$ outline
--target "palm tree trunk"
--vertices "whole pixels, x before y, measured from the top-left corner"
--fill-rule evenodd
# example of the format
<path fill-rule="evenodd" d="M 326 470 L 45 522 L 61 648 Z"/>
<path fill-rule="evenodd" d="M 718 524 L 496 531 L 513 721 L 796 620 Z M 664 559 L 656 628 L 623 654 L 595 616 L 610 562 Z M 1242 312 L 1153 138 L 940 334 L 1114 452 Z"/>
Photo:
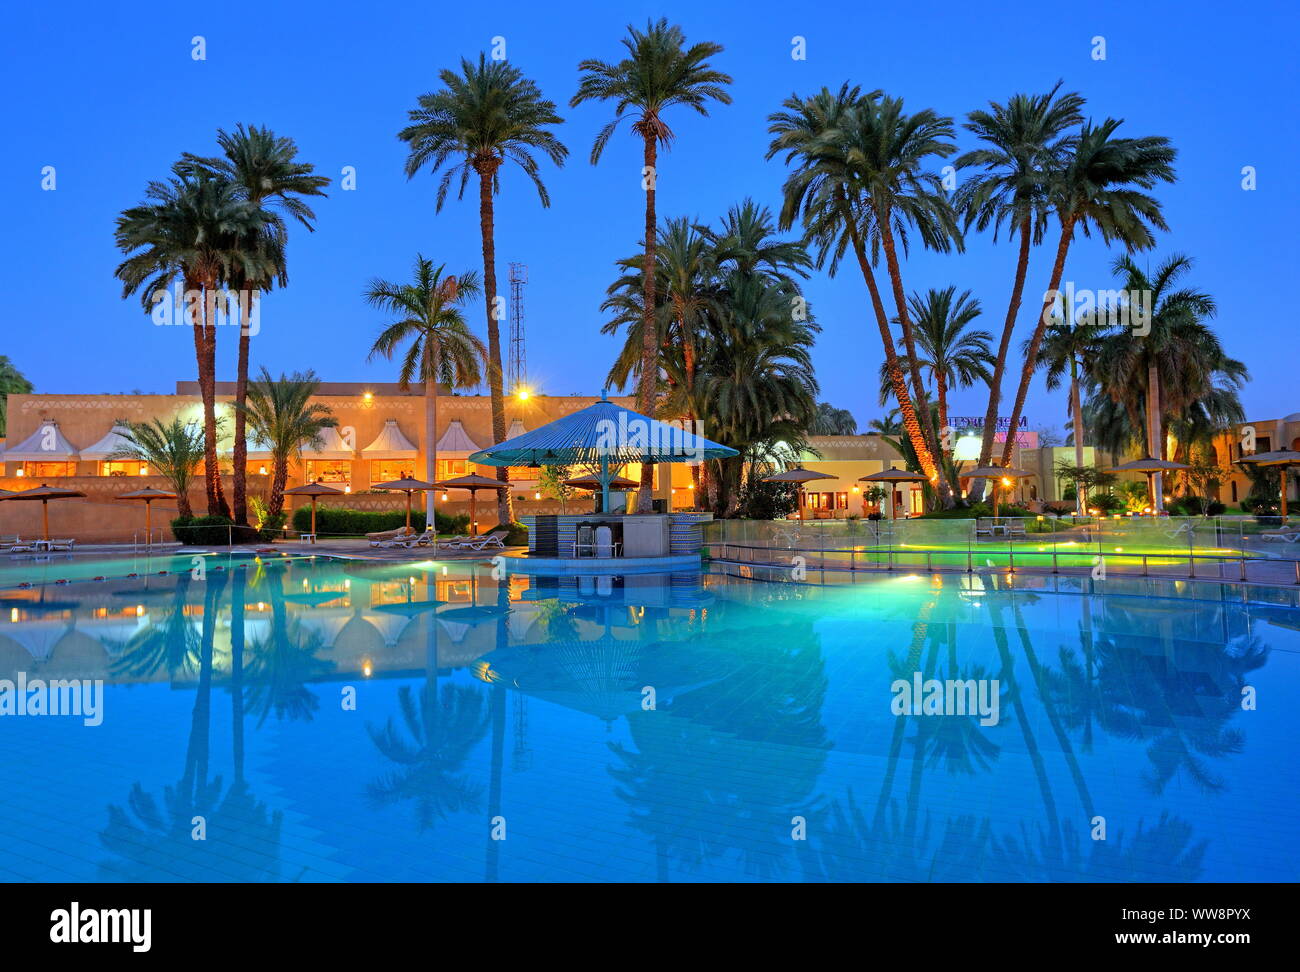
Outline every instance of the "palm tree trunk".
<path fill-rule="evenodd" d="M 906 300 L 894 240 L 887 220 L 880 220 L 886 262 L 908 358 L 916 409 L 926 420 L 922 428 L 925 443 L 931 459 L 930 468 L 926 468 L 922 459 L 923 471 L 935 483 L 941 502 L 945 508 L 951 508 L 954 504 L 952 493 L 942 462 L 937 460 L 941 452 L 932 427 L 933 417 L 930 412 L 920 369 L 920 360 L 917 354 L 914 333 L 907 311 Z"/>
<path fill-rule="evenodd" d="M 978 465 L 985 466 L 991 461 L 1001 397 L 1001 390 L 1010 343 L 1020 308 L 1027 274 L 1031 244 L 1031 231 L 1030 220 L 1027 215 L 1018 227 L 1021 237 L 1014 282 L 990 386 L 989 404 L 986 412 Z M 972 482 L 972 495 L 977 499 L 983 496 L 983 480 L 977 490 Z"/>
<path fill-rule="evenodd" d="M 870 264 L 867 259 L 863 242 L 849 212 L 846 219 L 855 255 L 869 292 L 879 329 L 892 389 L 899 406 L 904 428 L 926 474 L 931 475 L 934 468 L 934 462 L 920 424 L 899 363 L 892 334 L 889 328 L 888 319 Z"/>
<path fill-rule="evenodd" d="M 686 312 L 679 313 L 679 326 L 682 333 L 686 403 L 686 418 L 689 432 L 694 433 L 696 413 L 694 393 L 696 361 L 694 335 L 688 324 Z M 701 478 L 701 466 L 693 463 L 690 467 L 693 489 L 693 501 L 698 497 Z"/>
<path fill-rule="evenodd" d="M 1158 363 L 1152 360 L 1148 366 L 1148 380 L 1146 400 L 1148 433 L 1148 455 L 1156 459 L 1164 459 L 1165 445 L 1161 427 L 1160 400 L 1160 384 Z M 1163 474 L 1157 471 L 1152 478 L 1152 510 L 1158 514 L 1163 508 Z"/>
<path fill-rule="evenodd" d="M 1077 360 L 1071 355 L 1071 381 L 1070 404 L 1072 413 L 1076 468 L 1082 469 L 1084 465 L 1083 424 L 1081 409 L 1081 399 Z M 1086 514 L 1086 498 L 1084 486 L 1081 481 L 1076 481 L 1076 509 L 1079 515 Z"/>
<path fill-rule="evenodd" d="M 1043 306 L 1028 347 L 1016 397 L 1011 414 L 1000 465 L 1005 466 L 1010 464 L 1015 446 L 1017 430 L 1032 377 L 1036 370 L 1036 362 L 1054 301 L 1054 297 L 1060 285 L 1072 236 L 1073 220 L 1063 220 L 1056 255 L 1048 288 L 1044 296 Z"/>
<path fill-rule="evenodd" d="M 197 280 L 186 280 L 186 292 L 199 294 L 199 300 L 192 302 L 193 323 L 199 387 L 203 413 L 204 441 L 204 474 L 207 515 L 216 515 L 219 511 L 218 491 L 220 480 L 217 452 L 215 409 L 215 340 L 209 341 L 207 322 L 208 293 Z M 212 355 L 208 352 L 211 343 Z"/>
<path fill-rule="evenodd" d="M 267 513 L 268 519 L 273 519 L 283 510 L 284 496 L 284 491 L 287 479 L 287 456 L 277 455 L 273 457 L 272 483 L 267 505 Z"/>
<path fill-rule="evenodd" d="M 436 427 L 437 423 L 437 352 L 431 348 L 431 338 L 426 336 L 425 343 L 426 371 L 424 386 L 425 424 L 425 480 L 431 483 L 437 481 Z M 426 490 L 425 495 L 426 529 L 436 528 L 436 502 L 433 490 Z"/>
<path fill-rule="evenodd" d="M 504 441 L 506 434 L 504 409 L 502 359 L 499 323 L 497 319 L 494 228 L 493 182 L 501 160 L 494 157 L 476 165 L 480 180 L 480 223 L 484 269 L 484 292 L 487 309 L 487 326 L 489 357 L 488 366 L 488 379 L 491 404 L 493 444 Z M 507 525 L 513 521 L 511 492 L 508 487 L 498 490 L 498 519 L 501 525 Z M 496 478 L 503 483 L 509 483 L 507 467 L 496 467 Z"/>
<path fill-rule="evenodd" d="M 653 410 L 658 366 L 657 331 L 655 309 L 656 287 L 655 273 L 656 259 L 656 208 L 657 148 L 654 134 L 644 136 L 643 165 L 643 184 L 646 196 L 645 211 L 645 235 L 643 265 L 643 308 L 641 369 L 638 390 L 638 411 L 650 416 Z M 637 513 L 650 513 L 653 508 L 652 499 L 654 468 L 653 463 L 643 462 L 641 466 L 640 487 L 637 503 Z"/>
<path fill-rule="evenodd" d="M 247 463 L 246 420 L 244 410 L 248 380 L 250 337 L 245 317 L 252 309 L 252 292 L 250 287 L 246 310 L 241 306 L 240 336 L 238 346 L 237 372 L 234 405 L 233 484 L 233 519 L 237 525 L 247 525 L 246 467 Z"/>
<path fill-rule="evenodd" d="M 941 434 L 945 434 L 944 430 L 948 429 L 947 376 L 937 370 L 935 375 L 936 387 L 936 393 Z M 947 452 L 942 449 L 942 440 L 939 444 L 942 452 Z"/>

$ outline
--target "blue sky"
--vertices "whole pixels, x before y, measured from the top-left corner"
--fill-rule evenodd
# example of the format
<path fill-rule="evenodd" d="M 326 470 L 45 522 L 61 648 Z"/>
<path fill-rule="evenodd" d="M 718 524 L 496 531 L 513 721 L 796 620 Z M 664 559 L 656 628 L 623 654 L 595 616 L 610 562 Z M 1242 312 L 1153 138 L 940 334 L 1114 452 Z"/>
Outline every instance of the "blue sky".
<path fill-rule="evenodd" d="M 528 263 L 527 316 L 529 377 L 546 394 L 594 393 L 614 356 L 616 340 L 599 335 L 599 304 L 616 258 L 636 251 L 642 219 L 639 142 L 623 128 L 595 168 L 587 160 L 592 138 L 611 113 L 600 103 L 569 110 L 580 58 L 618 56 L 625 24 L 665 14 L 695 39 L 726 45 L 715 65 L 734 76 L 733 101 L 704 118 L 680 110 L 667 117 L 679 136 L 659 167 L 659 213 L 713 221 L 746 194 L 775 209 L 784 172 L 778 161 L 765 162 L 766 117 L 787 96 L 850 80 L 956 117 L 1018 91 L 1042 92 L 1058 79 L 1087 96 L 1089 114 L 1125 118 L 1121 134 L 1168 136 L 1179 149 L 1179 183 L 1159 190 L 1171 228 L 1149 259 L 1184 251 L 1198 260 L 1193 283 L 1217 296 L 1222 338 L 1255 376 L 1244 397 L 1251 418 L 1296 413 L 1297 316 L 1288 301 L 1297 258 L 1296 15 L 1292 4 L 1102 3 L 1059 10 L 1048 4 L 811 5 L 767 2 L 543 5 L 340 4 L 326 0 L 308 5 L 228 2 L 217 7 L 148 4 L 131 14 L 88 3 L 11 9 L 0 64 L 7 94 L 7 150 L 0 157 L 11 229 L 1 241 L 5 312 L 0 347 L 44 392 L 172 391 L 174 380 L 195 376 L 189 329 L 155 327 L 114 281 L 113 219 L 185 150 L 209 154 L 217 128 L 251 121 L 297 139 L 302 157 L 336 180 L 344 166 L 356 166 L 357 188 L 319 202 L 317 233 L 293 232 L 289 288 L 267 299 L 252 356 L 275 371 L 313 367 L 328 380 L 392 380 L 395 366 L 365 357 L 382 319 L 358 297 L 370 277 L 403 278 L 418 251 L 456 272 L 481 268 L 476 199 L 453 200 L 436 215 L 433 176 L 403 177 L 404 146 L 394 137 L 419 94 L 437 87 L 436 72 L 505 38 L 507 56 L 560 105 L 569 164 L 543 172 L 554 201 L 545 211 L 523 173 L 506 171 L 497 211 L 498 274 L 510 260 Z M 861 424 L 878 415 L 875 378 L 881 355 L 861 278 L 847 272 L 810 279 L 807 291 L 824 330 L 814 356 L 825 399 L 853 411 Z M 955 284 L 982 299 L 986 329 L 1000 329 L 1013 270 L 1014 249 L 975 234 L 962 256 L 913 252 L 903 271 L 908 291 Z M 1085 240 L 1073 246 L 1066 276 L 1080 287 L 1113 287 L 1105 247 Z M 1065 395 L 1046 393 L 1038 380 L 1026 409 L 1031 426 L 1063 426 Z M 1035 250 L 1026 294 L 1042 294 L 1049 268 L 1049 251 Z M 957 392 L 953 414 L 982 414 L 981 394 Z M 222 334 L 219 375 L 233 378 L 233 340 Z M 1243 192 L 1241 169 L 1256 166 L 1259 188 Z M 57 168 L 57 190 L 41 190 L 42 166 Z M 205 37 L 207 60 L 191 59 L 191 37 Z M 807 60 L 791 59 L 791 37 L 807 40 Z M 1092 59 L 1095 36 L 1105 37 L 1106 60 Z"/>

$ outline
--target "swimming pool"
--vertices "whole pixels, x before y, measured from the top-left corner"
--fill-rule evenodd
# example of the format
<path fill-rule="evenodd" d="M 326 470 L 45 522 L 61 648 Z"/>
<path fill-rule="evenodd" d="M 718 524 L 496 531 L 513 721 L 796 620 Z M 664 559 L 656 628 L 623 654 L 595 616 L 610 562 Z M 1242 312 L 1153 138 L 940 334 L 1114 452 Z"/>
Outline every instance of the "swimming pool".
<path fill-rule="evenodd" d="M 1295 881 L 1300 874 L 1296 805 L 1300 613 L 1227 596 L 1188 600 L 1052 593 L 1048 577 L 877 575 L 842 585 L 764 583 L 717 572 L 605 577 L 494 577 L 493 563 L 381 564 L 310 559 L 180 559 L 136 571 L 92 569 L 106 580 L 0 588 L 0 679 L 104 681 L 99 724 L 80 716 L 0 715 L 0 878 L 13 881 L 715 881 L 734 880 L 1047 881 Z M 895 714 L 918 688 L 938 711 Z"/>

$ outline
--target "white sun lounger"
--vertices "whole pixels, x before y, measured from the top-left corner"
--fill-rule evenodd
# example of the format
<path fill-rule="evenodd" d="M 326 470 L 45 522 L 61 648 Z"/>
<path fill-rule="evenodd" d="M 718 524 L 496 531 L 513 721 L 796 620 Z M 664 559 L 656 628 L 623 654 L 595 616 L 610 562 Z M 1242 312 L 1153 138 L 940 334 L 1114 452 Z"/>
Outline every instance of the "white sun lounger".
<path fill-rule="evenodd" d="M 509 531 L 503 530 L 495 530 L 486 535 L 468 540 L 459 545 L 459 549 L 466 549 L 474 551 L 481 551 L 487 549 L 504 549 L 503 539 Z"/>

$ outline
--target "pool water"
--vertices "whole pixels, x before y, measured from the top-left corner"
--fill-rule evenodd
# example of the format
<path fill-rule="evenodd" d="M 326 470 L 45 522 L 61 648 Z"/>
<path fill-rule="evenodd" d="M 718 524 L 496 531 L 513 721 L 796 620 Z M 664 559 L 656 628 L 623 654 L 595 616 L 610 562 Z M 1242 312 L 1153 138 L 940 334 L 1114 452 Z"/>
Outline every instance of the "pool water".
<path fill-rule="evenodd" d="M 1198 600 L 1053 593 L 1046 577 L 881 575 L 838 586 L 748 580 L 718 572 L 610 577 L 494 577 L 494 564 L 207 558 L 200 569 L 188 559 L 91 568 L 108 580 L 0 588 L 0 679 L 103 679 L 102 723 L 71 716 L 0 716 L 0 878 L 12 881 L 1077 881 L 1295 881 L 1300 875 L 1296 814 L 1300 612 L 1215 593 Z M 914 685 L 951 679 L 976 684 L 998 708 L 972 713 L 894 714 Z"/>

